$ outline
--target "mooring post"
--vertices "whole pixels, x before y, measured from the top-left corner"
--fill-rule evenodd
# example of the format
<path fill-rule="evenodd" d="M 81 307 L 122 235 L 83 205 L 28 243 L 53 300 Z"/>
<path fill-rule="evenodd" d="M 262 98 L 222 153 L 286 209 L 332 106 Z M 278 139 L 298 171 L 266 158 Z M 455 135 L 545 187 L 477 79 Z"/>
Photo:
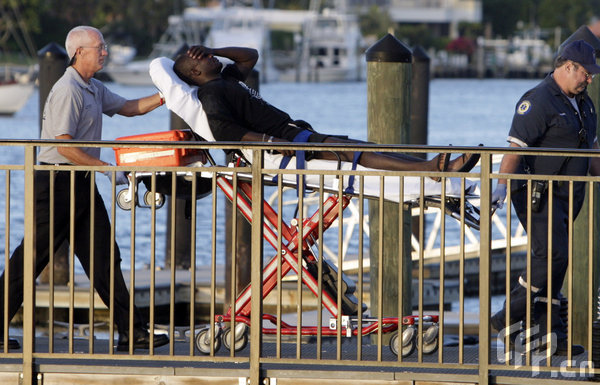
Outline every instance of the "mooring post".
<path fill-rule="evenodd" d="M 413 56 L 411 50 L 391 34 L 387 34 L 366 51 L 367 75 L 368 141 L 383 144 L 408 143 L 410 136 L 410 128 L 412 60 Z M 382 317 L 412 314 L 411 293 L 411 220 L 409 211 L 404 210 L 402 229 L 399 223 L 399 209 L 397 204 L 386 202 L 381 213 L 385 213 L 381 219 L 379 202 L 369 201 L 370 241 L 370 279 L 371 315 L 378 318 L 381 304 Z M 398 309 L 399 283 L 402 282 L 402 309 Z M 402 277 L 398 272 L 402 267 Z"/>
<path fill-rule="evenodd" d="M 65 49 L 53 41 L 38 51 L 39 75 L 39 131 L 41 134 L 43 111 L 47 97 L 51 89 L 56 82 L 64 73 L 68 65 L 69 58 Z M 65 285 L 68 281 L 68 242 L 64 240 L 53 256 L 53 284 Z M 50 263 L 43 271 L 39 278 L 42 283 L 50 283 Z"/>
<path fill-rule="evenodd" d="M 64 73 L 68 65 L 68 55 L 65 49 L 56 43 L 53 42 L 48 44 L 38 51 L 39 73 L 39 127 L 41 133 L 43 112 L 46 99 L 51 89 L 55 83 Z"/>
<path fill-rule="evenodd" d="M 563 288 L 563 292 L 567 297 L 569 279 L 572 279 L 573 288 L 571 308 L 573 325 L 571 329 L 573 333 L 573 343 L 581 344 L 587 347 L 587 338 L 589 331 L 589 320 L 590 312 L 595 315 L 596 303 L 595 296 L 591 298 L 588 292 L 588 274 L 592 273 L 592 295 L 597 294 L 598 281 L 598 266 L 590 266 L 590 260 L 597 264 L 600 257 L 600 252 L 596 241 L 600 236 L 600 196 L 596 188 L 592 188 L 593 207 L 590 207 L 590 189 L 586 193 L 584 204 L 574 224 L 573 237 L 573 253 L 572 266 L 573 276 L 566 279 Z M 595 48 L 596 56 L 600 57 L 600 39 L 594 35 L 587 26 L 582 26 L 563 42 L 559 48 L 559 53 L 566 44 L 578 40 L 584 40 Z M 599 79 L 594 79 L 587 89 L 597 111 L 600 105 L 600 83 Z M 590 213 L 592 221 L 593 233 L 590 234 Z M 588 306 L 590 298 L 593 307 Z M 592 246 L 590 254 L 590 241 Z"/>

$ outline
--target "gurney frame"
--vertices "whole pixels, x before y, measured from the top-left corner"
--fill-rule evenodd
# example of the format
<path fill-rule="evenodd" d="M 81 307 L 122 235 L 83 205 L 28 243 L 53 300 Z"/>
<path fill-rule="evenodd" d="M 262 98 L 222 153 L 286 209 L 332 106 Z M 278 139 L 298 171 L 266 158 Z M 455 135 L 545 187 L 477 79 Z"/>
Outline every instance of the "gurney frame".
<path fill-rule="evenodd" d="M 264 335 L 293 335 L 334 337 L 339 335 L 346 337 L 355 337 L 378 333 L 392 333 L 389 344 L 392 352 L 406 357 L 413 353 L 417 346 L 417 341 L 422 341 L 423 354 L 432 354 L 438 349 L 438 315 L 431 315 L 398 317 L 384 317 L 380 320 L 363 314 L 363 304 L 359 304 L 354 295 L 354 285 L 323 258 L 319 259 L 313 249 L 319 240 L 320 231 L 325 231 L 331 226 L 353 198 L 353 194 L 328 191 L 329 195 L 314 213 L 303 220 L 301 228 L 296 218 L 289 225 L 281 221 L 281 243 L 277 233 L 280 221 L 278 213 L 263 199 L 263 238 L 278 252 L 264 267 L 262 277 L 262 299 L 266 298 L 277 286 L 281 278 L 293 272 L 318 299 L 331 315 L 328 326 L 301 326 L 291 325 L 270 314 L 263 314 L 262 319 L 271 323 L 276 327 L 261 327 Z M 251 306 L 251 285 L 249 284 L 237 297 L 232 307 L 224 314 L 215 315 L 215 329 L 206 328 L 199 330 L 195 337 L 195 346 L 203 355 L 218 351 L 222 343 L 227 349 L 242 350 L 247 345 Z M 252 224 L 252 181 L 248 175 L 237 174 L 237 191 L 234 191 L 231 172 L 216 175 L 216 183 L 230 201 L 236 201 L 237 210 Z M 164 195 L 169 195 L 169 191 L 153 192 L 147 189 L 141 205 L 138 195 L 138 183 L 154 173 L 135 172 L 130 174 L 128 187 L 117 194 L 117 203 L 122 209 L 129 210 L 133 206 L 160 208 L 165 203 Z M 459 221 L 461 198 L 447 196 L 443 205 L 440 197 L 423 197 L 423 207 L 444 207 L 447 213 Z M 479 228 L 478 209 L 468 203 L 463 218 L 468 226 Z M 189 182 L 198 172 L 177 172 L 175 178 Z M 406 208 L 419 207 L 420 199 L 404 202 Z M 418 322 L 423 323 L 423 338 L 417 338 Z M 200 188 L 196 200 L 211 192 Z M 157 176 L 171 178 L 171 172 L 157 172 Z M 227 323 L 234 325 L 234 333 L 227 327 Z M 210 163 L 215 166 L 215 162 L 207 152 Z M 340 288 L 343 292 L 337 295 Z"/>

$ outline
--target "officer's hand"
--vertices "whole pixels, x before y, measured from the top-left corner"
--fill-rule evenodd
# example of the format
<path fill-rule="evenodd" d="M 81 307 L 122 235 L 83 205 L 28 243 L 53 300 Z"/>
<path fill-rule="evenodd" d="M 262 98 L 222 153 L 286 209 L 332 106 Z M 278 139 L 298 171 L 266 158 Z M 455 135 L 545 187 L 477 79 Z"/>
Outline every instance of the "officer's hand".
<path fill-rule="evenodd" d="M 496 187 L 496 188 L 492 194 L 491 202 L 492 208 L 500 209 L 503 207 L 507 194 L 507 185 L 505 184 L 498 183 Z"/>

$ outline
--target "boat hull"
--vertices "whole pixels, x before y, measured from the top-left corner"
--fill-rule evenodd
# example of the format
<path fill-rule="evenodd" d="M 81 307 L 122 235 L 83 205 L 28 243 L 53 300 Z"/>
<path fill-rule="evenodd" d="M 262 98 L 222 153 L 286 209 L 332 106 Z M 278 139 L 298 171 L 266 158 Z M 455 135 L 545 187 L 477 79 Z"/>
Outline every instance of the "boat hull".
<path fill-rule="evenodd" d="M 29 99 L 34 89 L 34 83 L 8 83 L 6 84 L 0 84 L 0 115 L 13 115 L 21 109 Z"/>
<path fill-rule="evenodd" d="M 149 68 L 150 60 L 144 60 L 142 61 L 133 61 L 123 65 L 109 65 L 105 70 L 113 81 L 116 83 L 129 86 L 152 86 L 153 84 L 149 74 Z"/>

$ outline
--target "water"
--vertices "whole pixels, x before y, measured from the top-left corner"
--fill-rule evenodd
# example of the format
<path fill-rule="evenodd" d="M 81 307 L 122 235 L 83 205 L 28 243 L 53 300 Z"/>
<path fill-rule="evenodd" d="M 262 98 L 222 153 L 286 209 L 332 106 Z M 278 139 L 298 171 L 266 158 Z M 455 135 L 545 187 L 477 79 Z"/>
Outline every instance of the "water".
<path fill-rule="evenodd" d="M 516 102 L 523 93 L 536 84 L 538 80 L 474 79 L 433 79 L 430 86 L 430 102 L 428 142 L 432 145 L 472 146 L 481 143 L 487 146 L 500 147 L 506 146 L 506 139 Z M 261 93 L 266 100 L 289 113 L 293 118 L 309 121 L 317 131 L 333 134 L 346 135 L 363 140 L 367 139 L 367 85 L 363 83 L 301 84 L 275 83 L 261 84 Z M 129 118 L 118 116 L 104 118 L 104 139 L 110 140 L 121 136 L 168 130 L 170 114 L 166 108 L 160 108 L 144 116 Z M 24 108 L 12 117 L 0 117 L 0 137 L 7 139 L 37 139 L 39 135 L 39 97 L 36 91 Z M 150 261 L 149 210 L 138 210 L 135 249 L 135 267 L 142 268 L 148 266 Z M 130 222 L 130 213 L 117 208 L 117 240 L 121 248 L 124 269 L 131 267 Z M 21 241 L 23 219 L 22 200 L 16 199 L 11 206 L 10 250 Z M 166 210 L 157 210 L 157 264 L 161 265 L 165 247 Z M 108 83 L 110 89 L 127 98 L 136 98 L 156 92 L 153 87 L 129 87 Z M 4 148 L 0 153 L 0 164 L 22 163 L 23 152 L 17 149 Z M 210 235 L 210 224 L 199 219 L 198 244 L 203 245 Z M 98 185 L 108 205 L 110 199 L 108 179 L 98 174 Z M 198 265 L 207 264 L 210 260 L 210 250 L 204 247 L 198 247 Z M 23 196 L 19 175 L 14 175 L 11 189 L 13 196 Z M 101 159 L 114 163 L 114 152 L 110 149 L 103 149 Z M 198 200 L 198 213 L 210 209 L 210 199 Z M 0 215 L 4 216 L 3 197 L 0 206 Z M 218 233 L 218 244 L 223 245 L 222 234 Z M 0 232 L 5 233 L 3 220 L 0 226 Z M 0 242 L 0 251 L 4 252 L 4 242 Z M 2 257 L 0 268 L 5 264 Z M 222 223 L 223 219 L 221 215 L 218 220 Z M 223 251 L 218 248 L 217 255 Z"/>

